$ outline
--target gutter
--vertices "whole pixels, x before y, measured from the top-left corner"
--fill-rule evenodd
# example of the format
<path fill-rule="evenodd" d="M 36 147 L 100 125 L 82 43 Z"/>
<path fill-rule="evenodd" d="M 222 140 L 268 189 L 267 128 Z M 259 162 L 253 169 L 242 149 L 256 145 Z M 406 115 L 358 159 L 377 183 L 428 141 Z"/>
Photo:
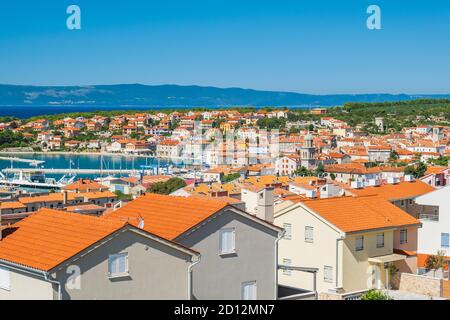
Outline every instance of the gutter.
<path fill-rule="evenodd" d="M 58 281 L 54 280 L 48 278 L 49 273 L 47 272 L 36 269 L 31 268 L 21 265 L 16 264 L 5 260 L 0 260 L 0 263 L 3 263 L 7 268 L 16 270 L 20 272 L 22 272 L 36 276 L 40 276 L 44 278 L 44 280 L 50 283 L 58 285 L 58 300 L 62 300 L 61 285 L 62 284 Z"/>
<path fill-rule="evenodd" d="M 193 295 L 192 280 L 192 271 L 194 266 L 198 264 L 201 260 L 201 255 L 199 255 L 197 260 L 192 263 L 188 266 L 188 287 L 187 285 L 188 291 L 188 300 L 192 300 Z"/>
<path fill-rule="evenodd" d="M 48 277 L 49 274 L 47 273 L 44 274 L 44 279 L 48 282 L 54 284 L 56 284 L 58 287 L 58 295 L 57 300 L 62 300 L 61 283 L 59 281 L 53 280 Z"/>
<path fill-rule="evenodd" d="M 278 246 L 279 242 L 284 236 L 286 232 L 286 231 L 284 228 L 279 234 L 279 235 L 275 242 L 275 265 L 275 277 L 274 296 L 274 300 L 278 300 Z"/>
<path fill-rule="evenodd" d="M 345 239 L 342 235 L 341 237 L 336 239 L 336 281 L 335 285 L 337 289 L 339 286 L 339 242 Z"/>

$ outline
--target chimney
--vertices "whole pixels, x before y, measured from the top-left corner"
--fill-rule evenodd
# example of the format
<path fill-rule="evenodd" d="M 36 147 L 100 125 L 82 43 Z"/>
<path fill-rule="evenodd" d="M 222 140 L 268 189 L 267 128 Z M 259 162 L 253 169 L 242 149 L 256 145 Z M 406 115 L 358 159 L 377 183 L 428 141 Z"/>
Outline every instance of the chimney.
<path fill-rule="evenodd" d="M 268 222 L 273 223 L 274 219 L 274 209 L 273 192 L 274 188 L 270 187 L 265 187 L 265 188 L 258 192 L 257 206 L 256 215 L 259 218 Z"/>
<path fill-rule="evenodd" d="M 65 190 L 63 192 L 63 206 L 65 207 L 67 205 L 68 201 L 68 192 L 69 191 Z"/>
<path fill-rule="evenodd" d="M 145 223 L 144 219 L 141 217 L 139 217 L 138 220 L 139 220 L 138 224 L 138 228 L 143 229 L 144 229 Z"/>

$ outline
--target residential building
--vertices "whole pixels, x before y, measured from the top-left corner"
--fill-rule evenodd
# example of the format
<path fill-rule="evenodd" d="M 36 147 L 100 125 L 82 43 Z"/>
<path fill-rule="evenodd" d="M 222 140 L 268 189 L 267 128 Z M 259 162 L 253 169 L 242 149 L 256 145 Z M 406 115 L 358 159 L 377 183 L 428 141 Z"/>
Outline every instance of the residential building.
<path fill-rule="evenodd" d="M 343 197 L 295 202 L 289 206 L 283 206 L 275 215 L 275 224 L 289 231 L 279 243 L 279 264 L 286 265 L 286 260 L 293 267 L 318 269 L 316 284 L 316 289 L 319 293 L 331 290 L 341 292 L 350 292 L 374 288 L 383 289 L 386 284 L 386 268 L 391 263 L 408 271 L 408 265 L 414 266 L 416 257 L 395 253 L 393 249 L 404 250 L 404 246 L 394 247 L 396 234 L 407 228 L 410 234 L 416 233 L 420 222 L 387 201 L 371 196 L 366 197 Z M 279 285 L 310 290 L 314 290 L 314 281 L 310 274 L 294 270 L 287 273 L 283 271 L 279 272 Z"/>
<path fill-rule="evenodd" d="M 42 209 L 37 213 L 15 224 L 10 228 L 3 229 L 0 244 L 0 300 L 17 299 L 59 300 L 128 299 L 191 299 L 191 268 L 199 259 L 198 253 L 181 245 L 158 236 L 124 221 L 103 219 L 79 214 L 46 209 Z"/>
<path fill-rule="evenodd" d="M 281 229 L 266 221 L 234 207 L 226 202 L 204 197 L 181 197 L 146 194 L 117 210 L 104 215 L 106 219 L 120 220 L 127 219 L 132 223 L 138 223 L 142 220 L 143 229 L 165 239 L 173 241 L 200 253 L 201 261 L 193 267 L 192 287 L 194 299 L 275 299 L 277 295 L 276 264 L 277 240 L 281 235 Z M 251 285 L 252 295 L 243 295 L 243 289 L 247 290 L 247 285 Z"/>

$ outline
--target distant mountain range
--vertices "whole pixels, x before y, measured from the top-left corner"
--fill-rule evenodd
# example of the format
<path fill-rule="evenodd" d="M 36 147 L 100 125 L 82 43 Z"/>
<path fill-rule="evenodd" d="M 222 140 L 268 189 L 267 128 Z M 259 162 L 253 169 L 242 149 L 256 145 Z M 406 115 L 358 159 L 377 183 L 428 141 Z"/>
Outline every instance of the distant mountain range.
<path fill-rule="evenodd" d="M 370 102 L 401 101 L 422 98 L 450 98 L 450 94 L 439 95 L 377 94 L 351 94 L 317 95 L 289 92 L 265 91 L 237 88 L 224 88 L 195 86 L 161 85 L 122 84 L 116 85 L 70 86 L 32 86 L 0 85 L 0 106 L 77 106 L 159 106 L 163 107 L 176 106 L 206 107 L 221 106 L 299 106 L 303 105 L 318 106 L 330 106 L 341 105 L 347 102 Z"/>

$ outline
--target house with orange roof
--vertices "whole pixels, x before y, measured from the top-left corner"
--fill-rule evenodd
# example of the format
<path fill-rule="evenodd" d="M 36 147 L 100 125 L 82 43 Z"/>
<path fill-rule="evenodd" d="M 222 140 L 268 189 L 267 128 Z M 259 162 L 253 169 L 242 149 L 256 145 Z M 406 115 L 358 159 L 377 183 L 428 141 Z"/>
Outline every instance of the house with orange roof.
<path fill-rule="evenodd" d="M 390 146 L 382 145 L 371 145 L 367 147 L 368 157 L 369 155 L 369 161 L 374 162 L 387 162 L 390 156 L 392 148 Z"/>
<path fill-rule="evenodd" d="M 26 211 L 26 206 L 22 203 L 18 201 L 11 201 L 5 202 L 7 201 L 3 202 L 0 202 L 0 217 L 3 215 L 7 215 L 19 213 L 22 213 Z"/>
<path fill-rule="evenodd" d="M 428 184 L 433 187 L 438 188 L 444 187 L 445 186 L 450 185 L 450 166 L 445 167 L 443 166 L 428 166 L 424 176 L 420 178 L 421 181 Z"/>
<path fill-rule="evenodd" d="M 296 154 L 291 154 L 293 155 L 288 155 L 282 156 L 277 159 L 275 163 L 275 171 L 277 175 L 284 176 L 292 176 L 297 169 L 298 169 L 301 164 L 301 159 L 299 158 L 301 157 Z"/>
<path fill-rule="evenodd" d="M 364 184 L 371 180 L 379 180 L 381 173 L 379 167 L 367 168 L 362 164 L 356 163 L 347 163 L 349 164 L 331 165 L 326 165 L 324 171 L 329 175 L 333 174 L 336 181 L 349 184 L 353 181 L 359 181 Z"/>
<path fill-rule="evenodd" d="M 78 179 L 78 180 L 62 188 L 65 190 L 71 192 L 79 193 L 104 191 L 108 190 L 108 187 L 101 184 L 93 180 L 87 179 Z"/>
<path fill-rule="evenodd" d="M 20 299 L 59 300 L 130 299 L 192 299 L 191 268 L 199 261 L 199 253 L 179 244 L 145 230 L 142 225 L 119 219 L 105 219 L 74 213 L 44 209 L 9 227 L 3 228 L 0 243 L 0 275 L 1 281 L 0 300 Z"/>
<path fill-rule="evenodd" d="M 279 272 L 279 285 L 317 291 L 319 295 L 331 291 L 341 293 L 349 293 L 362 290 L 385 288 L 389 277 L 387 273 L 389 266 L 393 264 L 403 272 L 415 272 L 416 258 L 415 253 L 404 253 L 415 250 L 412 238 L 408 244 L 396 244 L 394 239 L 405 229 L 410 235 L 417 234 L 417 229 L 420 225 L 420 221 L 414 218 L 388 201 L 372 196 L 364 197 L 344 197 L 324 199 L 305 199 L 285 205 L 275 213 L 275 224 L 287 230 L 284 237 L 279 244 L 279 264 L 283 266 Z M 297 271 L 296 268 L 313 268 L 318 270 L 315 283 L 310 274 Z"/>
<path fill-rule="evenodd" d="M 431 270 L 426 269 L 425 262 L 428 256 L 437 254 L 438 251 L 443 251 L 448 260 L 450 260 L 450 186 L 447 186 L 421 196 L 420 196 L 415 199 L 416 203 L 422 207 L 419 217 L 423 227 L 419 229 L 418 240 L 418 247 L 417 251 L 419 255 L 418 266 L 420 273 L 426 273 Z"/>
<path fill-rule="evenodd" d="M 356 196 L 377 196 L 390 202 L 411 215 L 417 219 L 422 209 L 421 207 L 414 202 L 416 197 L 429 193 L 435 190 L 433 187 L 419 180 L 415 180 L 410 177 L 410 181 L 402 181 L 391 179 L 385 182 L 383 181 L 378 185 L 361 188 L 352 188 L 346 190 L 346 194 Z"/>
<path fill-rule="evenodd" d="M 146 194 L 129 203 L 121 208 L 104 215 L 104 220 L 127 221 L 133 224 L 141 223 L 144 230 L 201 253 L 201 261 L 192 268 L 192 277 L 193 296 L 197 299 L 275 299 L 277 295 L 277 266 L 276 261 L 277 247 L 276 243 L 280 236 L 282 229 L 263 219 L 270 212 L 270 208 L 264 208 L 256 215 L 252 215 L 235 207 L 227 202 L 204 197 L 181 197 Z"/>
<path fill-rule="evenodd" d="M 179 141 L 177 140 L 170 139 L 166 139 L 158 143 L 156 147 L 156 157 L 161 158 L 177 159 L 180 155 L 182 147 Z"/>

